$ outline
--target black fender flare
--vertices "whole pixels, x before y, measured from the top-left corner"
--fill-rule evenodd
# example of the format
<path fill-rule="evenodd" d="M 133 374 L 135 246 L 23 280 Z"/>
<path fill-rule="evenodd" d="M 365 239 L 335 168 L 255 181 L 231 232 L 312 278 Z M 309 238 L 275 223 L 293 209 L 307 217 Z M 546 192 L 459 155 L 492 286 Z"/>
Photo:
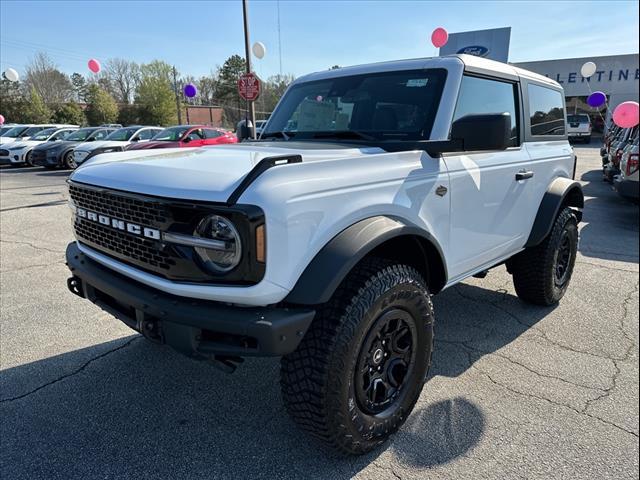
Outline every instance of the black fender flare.
<path fill-rule="evenodd" d="M 576 210 L 576 214 L 578 221 L 582 221 L 582 210 L 584 207 L 584 196 L 581 184 L 577 181 L 562 177 L 553 180 L 547 189 L 543 197 L 540 205 L 531 231 L 525 247 L 532 247 L 538 245 L 548 236 L 561 209 L 567 206 L 572 207 Z"/>
<path fill-rule="evenodd" d="M 349 273 L 366 255 L 385 242 L 396 237 L 405 236 L 417 236 L 431 243 L 436 249 L 442 261 L 446 280 L 446 266 L 444 262 L 444 256 L 438 243 L 432 235 L 424 229 L 398 218 L 385 216 L 374 216 L 359 221 L 340 232 L 320 250 L 306 268 L 291 291 L 285 299 L 286 303 L 305 305 L 316 305 L 329 301 L 335 291 Z"/>

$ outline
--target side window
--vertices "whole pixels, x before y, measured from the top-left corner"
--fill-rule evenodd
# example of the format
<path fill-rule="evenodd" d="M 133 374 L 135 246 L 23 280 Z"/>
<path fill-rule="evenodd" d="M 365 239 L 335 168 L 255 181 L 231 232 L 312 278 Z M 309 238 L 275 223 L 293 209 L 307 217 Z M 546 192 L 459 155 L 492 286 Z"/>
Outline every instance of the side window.
<path fill-rule="evenodd" d="M 102 131 L 98 131 L 94 136 L 94 139 L 97 140 L 101 140 L 107 136 L 112 131 L 103 130 Z"/>
<path fill-rule="evenodd" d="M 201 129 L 197 129 L 192 131 L 191 131 L 188 136 L 189 139 L 193 141 L 196 140 L 201 140 L 204 138 L 205 138 L 203 134 Z"/>
<path fill-rule="evenodd" d="M 528 89 L 530 120 L 532 136 L 550 135 L 565 136 L 565 122 L 564 105 L 562 93 L 559 91 L 533 84 L 529 84 Z"/>
<path fill-rule="evenodd" d="M 153 130 L 142 130 L 137 134 L 137 138 L 140 140 L 148 140 L 152 138 L 157 132 Z"/>
<path fill-rule="evenodd" d="M 511 139 L 510 146 L 514 147 L 520 145 L 520 123 L 518 105 L 517 85 L 512 83 L 464 75 L 462 82 L 454 116 L 454 121 L 466 115 L 475 114 L 501 113 L 509 112 L 511 120 Z"/>
<path fill-rule="evenodd" d="M 207 139 L 211 139 L 220 137 L 222 135 L 219 131 L 212 129 L 205 129 L 203 130 L 204 134 L 204 137 Z"/>

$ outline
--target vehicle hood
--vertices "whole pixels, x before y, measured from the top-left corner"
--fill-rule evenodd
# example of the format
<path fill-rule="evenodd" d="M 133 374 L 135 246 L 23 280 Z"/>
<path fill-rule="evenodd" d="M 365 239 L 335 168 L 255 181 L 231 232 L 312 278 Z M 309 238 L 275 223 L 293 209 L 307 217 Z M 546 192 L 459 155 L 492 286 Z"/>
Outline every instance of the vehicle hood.
<path fill-rule="evenodd" d="M 85 151 L 89 152 L 98 149 L 108 147 L 121 146 L 123 147 L 132 143 L 128 141 L 110 141 L 105 140 L 101 141 L 83 142 L 76 147 L 76 150 L 81 151 Z"/>
<path fill-rule="evenodd" d="M 43 141 L 21 140 L 20 141 L 16 141 L 9 143 L 5 143 L 4 146 L 6 148 L 25 148 L 31 146 L 40 145 L 38 144 L 44 143 Z"/>
<path fill-rule="evenodd" d="M 54 142 L 47 142 L 39 145 L 34 148 L 34 150 L 43 151 L 57 150 L 61 150 L 79 143 L 75 141 L 56 141 Z"/>
<path fill-rule="evenodd" d="M 73 181 L 131 192 L 170 198 L 220 202 L 226 202 L 231 194 L 246 175 L 261 160 L 265 157 L 300 154 L 305 162 L 354 157 L 360 157 L 366 154 L 381 153 L 382 149 L 375 147 L 361 147 L 326 144 L 311 146 L 302 142 L 254 143 L 232 144 L 195 148 L 178 148 L 158 150 L 137 150 L 98 155 L 73 172 L 70 178 Z"/>
<path fill-rule="evenodd" d="M 180 141 L 149 141 L 147 142 L 141 142 L 134 144 L 128 146 L 127 150 L 142 150 L 160 148 L 173 148 L 180 147 Z"/>
<path fill-rule="evenodd" d="M 16 138 L 12 137 L 0 137 L 0 145 L 5 145 L 9 143 L 13 143 L 17 141 Z M 25 140 L 29 138 L 30 137 L 24 137 L 26 138 L 21 138 L 19 141 Z"/>

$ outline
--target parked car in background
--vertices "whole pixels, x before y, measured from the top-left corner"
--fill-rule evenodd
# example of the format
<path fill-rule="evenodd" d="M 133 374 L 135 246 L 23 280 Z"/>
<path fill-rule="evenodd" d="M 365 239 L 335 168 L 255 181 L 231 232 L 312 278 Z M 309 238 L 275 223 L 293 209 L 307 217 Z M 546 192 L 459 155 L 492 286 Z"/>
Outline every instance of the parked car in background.
<path fill-rule="evenodd" d="M 102 124 L 98 127 L 104 127 L 116 129 L 119 128 L 123 128 L 123 126 L 122 124 L 112 123 L 105 123 L 107 124 Z"/>
<path fill-rule="evenodd" d="M 77 129 L 77 127 L 66 127 L 64 128 L 51 128 L 42 130 L 25 139 L 20 139 L 10 143 L 4 144 L 0 150 L 0 164 L 22 165 L 21 164 L 33 165 L 31 162 L 32 150 L 37 146 L 44 143 L 60 141 L 65 138 L 68 134 Z"/>
<path fill-rule="evenodd" d="M 78 166 L 90 158 L 98 154 L 123 151 L 125 147 L 135 142 L 146 142 L 150 140 L 163 129 L 159 127 L 145 126 L 128 126 L 114 131 L 102 141 L 91 141 L 80 144 L 74 148 L 74 155 L 75 166 Z"/>
<path fill-rule="evenodd" d="M 57 124 L 47 123 L 49 124 L 32 125 L 34 124 L 14 126 L 14 129 L 7 131 L 0 139 L 0 145 L 13 142 L 19 140 L 29 140 L 34 135 L 46 129 L 55 128 L 78 128 L 78 125 L 64 124 Z"/>
<path fill-rule="evenodd" d="M 256 135 L 258 138 L 261 134 L 267 122 L 266 120 L 259 120 L 257 121 L 256 122 Z"/>
<path fill-rule="evenodd" d="M 1 133 L 0 138 L 0 145 L 13 142 L 20 138 L 21 138 L 23 132 L 25 132 L 28 128 L 34 125 L 30 125 L 16 124 L 18 125 L 7 126 L 3 127 L 2 135 Z"/>
<path fill-rule="evenodd" d="M 91 142 L 103 140 L 110 134 L 116 130 L 115 128 L 87 127 L 75 131 L 71 133 L 60 142 L 49 142 L 36 146 L 32 151 L 31 161 L 33 165 L 43 166 L 48 169 L 62 167 L 72 169 L 76 167 L 73 152 L 74 147 L 84 142 Z"/>
<path fill-rule="evenodd" d="M 636 125 L 627 145 L 624 149 L 621 158 L 619 168 L 619 173 L 613 179 L 614 186 L 617 192 L 622 196 L 637 202 L 640 196 L 640 192 L 639 149 L 639 129 Z"/>
<path fill-rule="evenodd" d="M 581 140 L 585 143 L 591 143 L 592 125 L 589 115 L 585 114 L 567 114 L 567 132 L 570 141 Z"/>
<path fill-rule="evenodd" d="M 201 126 L 184 125 L 167 128 L 161 131 L 148 142 L 138 143 L 134 143 L 127 146 L 125 150 L 135 150 L 165 148 L 188 147 L 199 147 L 209 145 L 236 143 L 237 139 L 235 135 L 222 129 L 200 125 Z"/>
<path fill-rule="evenodd" d="M 605 164 L 603 170 L 605 182 L 606 181 L 612 182 L 614 177 L 620 173 L 619 165 L 625 148 L 631 140 L 633 136 L 633 133 L 637 127 L 633 128 L 624 128 L 620 129 L 610 144 L 608 151 Z M 603 164 L 605 161 L 603 158 Z"/>

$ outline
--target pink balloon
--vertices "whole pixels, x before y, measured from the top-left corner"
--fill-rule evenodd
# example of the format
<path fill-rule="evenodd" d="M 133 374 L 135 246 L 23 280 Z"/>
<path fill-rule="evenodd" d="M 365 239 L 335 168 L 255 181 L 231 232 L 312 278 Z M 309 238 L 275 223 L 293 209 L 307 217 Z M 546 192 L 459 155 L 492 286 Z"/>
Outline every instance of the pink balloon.
<path fill-rule="evenodd" d="M 4 116 L 0 114 L 0 125 L 4 124 L 5 120 Z"/>
<path fill-rule="evenodd" d="M 101 66 L 98 60 L 94 59 L 90 59 L 88 62 L 88 67 L 90 71 L 94 73 L 98 73 L 101 69 Z"/>
<path fill-rule="evenodd" d="M 438 27 L 433 31 L 431 36 L 431 40 L 433 44 L 436 48 L 440 48 L 446 44 L 448 40 L 448 33 L 443 27 Z"/>
<path fill-rule="evenodd" d="M 627 101 L 618 105 L 615 109 L 612 116 L 614 123 L 621 128 L 632 128 L 639 124 L 639 106 L 638 102 L 632 101 Z"/>

